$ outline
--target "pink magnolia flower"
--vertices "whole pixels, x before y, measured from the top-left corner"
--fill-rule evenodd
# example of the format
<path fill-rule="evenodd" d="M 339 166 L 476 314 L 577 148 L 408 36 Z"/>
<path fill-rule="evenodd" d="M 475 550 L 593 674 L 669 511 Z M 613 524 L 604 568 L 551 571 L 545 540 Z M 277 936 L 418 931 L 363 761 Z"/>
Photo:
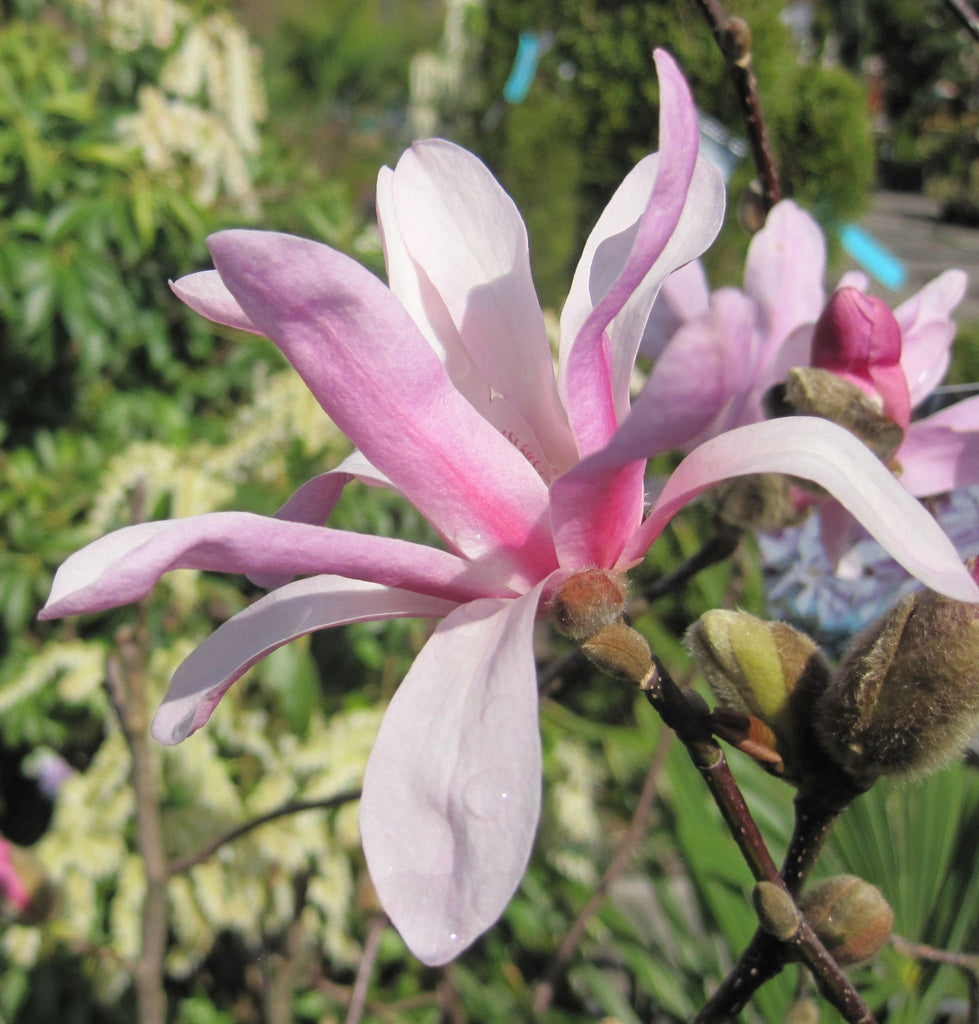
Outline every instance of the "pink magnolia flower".
<path fill-rule="evenodd" d="M 966 292 L 966 273 L 956 269 L 944 272 L 892 312 L 882 300 L 863 294 L 867 279 L 859 273 L 847 274 L 828 303 L 823 288 L 826 255 L 823 234 L 814 219 L 789 200 L 777 204 L 749 247 L 742 290 L 725 288 L 709 293 L 701 266 L 694 262 L 668 278 L 650 320 L 643 350 L 657 359 L 641 400 L 683 407 L 688 430 L 681 443 L 685 448 L 731 428 L 764 419 L 763 396 L 794 367 L 811 366 L 829 369 L 862 388 L 906 433 L 892 460 L 903 485 L 917 497 L 934 495 L 979 482 L 979 398 L 966 399 L 925 418 L 912 420 L 910 413 L 934 391 L 947 371 L 955 326 L 949 317 Z"/>
<path fill-rule="evenodd" d="M 26 855 L 0 836 L 0 893 L 4 902 L 15 915 L 25 914 L 31 909 L 32 895 L 22 876 L 22 872 L 26 864 L 21 862 L 19 871 L 17 862 L 26 860 Z"/>
<path fill-rule="evenodd" d="M 718 480 L 744 473 L 779 471 L 810 477 L 834 492 L 905 566 L 935 588 L 965 600 L 979 600 L 979 592 L 941 531 L 869 453 L 846 432 L 827 422 L 752 425 L 716 438 L 689 455 L 645 514 L 643 476 L 648 455 L 674 446 L 675 418 L 630 411 L 629 380 L 643 328 L 662 279 L 710 245 L 723 217 L 723 186 L 716 172 L 698 157 L 697 116 L 686 84 L 669 55 L 656 54 L 661 89 L 660 152 L 641 161 L 615 194 L 588 241 L 562 313 L 558 380 L 529 268 L 525 228 L 510 199 L 476 158 L 443 140 L 418 143 L 378 179 L 378 205 L 390 287 L 338 252 L 305 239 L 257 231 L 225 231 L 209 239 L 216 270 L 181 279 L 173 290 L 211 320 L 266 335 L 278 346 L 358 451 L 337 468 L 304 484 L 273 518 L 233 511 L 133 526 L 110 534 L 70 557 L 57 573 L 43 617 L 95 611 L 138 600 L 166 570 L 182 567 L 244 573 L 275 589 L 216 630 L 178 669 L 152 727 L 158 740 L 175 744 L 203 725 L 224 693 L 258 659 L 303 633 L 356 621 L 411 616 L 442 618 L 388 707 L 366 769 L 360 819 L 367 862 L 382 904 L 414 953 L 430 965 L 449 961 L 495 921 L 516 889 L 529 856 L 539 815 L 541 759 L 532 630 L 558 585 L 581 570 L 624 571 L 638 562 L 676 511 Z M 355 477 L 394 488 L 420 510 L 444 540 L 444 549 L 324 527 L 344 484 Z"/>

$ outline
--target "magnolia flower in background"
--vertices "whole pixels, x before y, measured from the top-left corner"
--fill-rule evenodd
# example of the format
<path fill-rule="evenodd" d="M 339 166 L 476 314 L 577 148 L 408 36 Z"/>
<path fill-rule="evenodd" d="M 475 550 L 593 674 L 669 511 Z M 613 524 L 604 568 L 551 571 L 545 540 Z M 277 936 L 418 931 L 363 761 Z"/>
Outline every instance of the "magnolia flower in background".
<path fill-rule="evenodd" d="M 378 208 L 390 287 L 340 253 L 305 239 L 259 231 L 224 231 L 208 240 L 216 269 L 179 280 L 173 290 L 189 305 L 216 322 L 265 335 L 276 343 L 357 451 L 334 470 L 308 481 L 272 518 L 237 511 L 137 525 L 111 533 L 69 558 L 57 573 L 43 618 L 103 610 L 142 598 L 165 571 L 185 567 L 247 574 L 272 592 L 218 628 L 178 669 L 152 727 L 158 740 L 178 743 L 204 724 L 227 689 L 256 661 L 299 635 L 349 622 L 415 616 L 441 619 L 388 707 L 365 772 L 360 820 L 365 854 L 381 903 L 415 955 L 432 965 L 455 957 L 500 915 L 524 872 L 539 817 L 541 760 L 532 630 L 560 587 L 579 573 L 605 573 L 614 583 L 642 557 L 676 511 L 719 480 L 746 473 L 781 472 L 812 479 L 833 493 L 910 572 L 950 596 L 977 602 L 979 591 L 938 526 L 861 444 L 834 423 L 801 418 L 790 423 L 759 423 L 716 437 L 686 457 L 646 514 L 643 478 L 647 457 L 676 448 L 684 416 L 640 399 L 630 410 L 629 383 L 643 327 L 663 278 L 709 246 L 723 218 L 724 190 L 718 173 L 698 156 L 697 116 L 686 84 L 669 55 L 656 53 L 661 100 L 659 153 L 642 160 L 617 191 L 585 245 L 562 315 L 557 379 L 530 272 L 525 228 L 512 202 L 482 163 L 464 150 L 438 139 L 416 144 L 378 178 Z M 444 549 L 324 527 L 342 489 L 354 479 L 395 489 L 415 505 L 442 537 Z"/>
<path fill-rule="evenodd" d="M 766 396 L 796 368 L 824 369 L 856 387 L 880 414 L 879 429 L 886 426 L 894 442 L 878 449 L 907 491 L 918 497 L 934 496 L 979 482 L 979 398 L 966 399 L 919 420 L 911 414 L 934 392 L 948 368 L 955 327 L 950 315 L 965 293 L 967 278 L 962 270 L 947 270 L 892 312 L 881 299 L 865 294 L 866 277 L 848 273 L 828 302 L 822 284 L 825 266 L 825 241 L 815 220 L 789 200 L 777 204 L 749 247 L 742 290 L 726 287 L 710 293 L 698 262 L 683 268 L 666 281 L 646 329 L 644 351 L 657 357 L 642 398 L 683 408 L 688 430 L 680 445 L 687 448 L 732 428 L 766 419 Z M 839 564 L 859 535 L 856 523 L 829 504 L 820 507 L 823 542 L 833 565 Z"/>

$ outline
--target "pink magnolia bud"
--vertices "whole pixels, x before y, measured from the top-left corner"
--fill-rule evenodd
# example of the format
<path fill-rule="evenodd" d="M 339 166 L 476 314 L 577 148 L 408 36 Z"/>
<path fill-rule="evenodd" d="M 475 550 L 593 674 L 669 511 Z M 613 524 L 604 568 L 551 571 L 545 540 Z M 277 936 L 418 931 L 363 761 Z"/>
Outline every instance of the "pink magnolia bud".
<path fill-rule="evenodd" d="M 849 381 L 880 402 L 882 412 L 905 430 L 910 422 L 910 401 L 907 382 L 901 366 L 902 338 L 900 328 L 892 312 L 884 301 L 848 286 L 835 292 L 824 309 L 816 325 L 812 341 L 811 367 L 828 370 Z"/>

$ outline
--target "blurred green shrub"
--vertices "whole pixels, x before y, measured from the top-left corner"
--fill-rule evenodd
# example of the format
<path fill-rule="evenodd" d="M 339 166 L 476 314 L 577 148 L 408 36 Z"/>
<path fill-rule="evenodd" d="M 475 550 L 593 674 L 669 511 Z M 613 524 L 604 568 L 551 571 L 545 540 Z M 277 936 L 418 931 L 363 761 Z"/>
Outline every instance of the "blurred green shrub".
<path fill-rule="evenodd" d="M 502 115 L 496 128 L 478 121 L 475 135 L 466 139 L 498 173 L 522 209 L 530 209 L 543 193 L 553 204 L 538 210 L 539 224 L 531 224 L 532 254 L 545 302 L 559 303 L 584 239 L 615 187 L 642 156 L 656 148 L 658 91 L 650 54 L 659 45 L 676 54 L 702 111 L 722 121 L 736 136 L 745 134 L 737 99 L 707 24 L 693 15 L 680 17 L 673 2 L 605 4 L 592 0 L 487 0 L 483 47 L 484 111 L 495 106 Z M 873 156 L 863 89 L 844 71 L 801 61 L 798 46 L 778 17 L 782 6 L 777 0 L 747 0 L 736 11 L 752 25 L 754 62 L 762 103 L 784 189 L 828 224 L 848 219 L 861 210 L 873 175 Z M 520 106 L 503 109 L 500 94 L 512 67 L 520 30 L 552 33 L 554 43 L 543 55 L 529 94 Z M 718 249 L 729 278 L 739 264 L 747 239 L 735 226 Z M 732 180 L 733 199 L 755 173 L 747 160 Z M 448 129 L 466 133 L 465 121 L 449 122 Z M 574 209 L 569 209 L 568 187 L 576 188 Z"/>

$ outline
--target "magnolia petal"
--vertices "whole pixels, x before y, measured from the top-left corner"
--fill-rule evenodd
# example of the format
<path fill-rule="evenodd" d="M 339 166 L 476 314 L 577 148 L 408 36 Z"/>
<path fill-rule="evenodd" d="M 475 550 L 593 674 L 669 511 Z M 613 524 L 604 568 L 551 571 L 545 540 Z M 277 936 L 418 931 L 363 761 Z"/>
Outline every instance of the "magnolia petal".
<path fill-rule="evenodd" d="M 951 319 L 952 312 L 965 295 L 968 279 L 964 271 L 951 268 L 931 281 L 893 312 L 901 330 L 903 339 L 901 365 L 908 383 L 913 408 L 937 387 L 947 371 L 950 359 L 950 349 L 956 329 Z"/>
<path fill-rule="evenodd" d="M 320 474 L 301 485 L 275 513 L 276 518 L 291 521 L 322 525 L 329 519 L 346 484 L 354 478 L 369 485 L 391 488 L 392 484 L 386 476 L 370 464 L 360 451 L 354 451 L 332 470 Z"/>
<path fill-rule="evenodd" d="M 824 303 L 823 279 L 826 255 L 822 231 L 814 219 L 790 200 L 783 200 L 772 208 L 767 217 L 764 228 L 754 236 L 748 250 L 744 275 L 745 291 L 758 302 L 764 314 L 767 342 L 760 356 L 759 369 L 763 371 L 783 340 L 799 326 L 817 321 Z"/>
<path fill-rule="evenodd" d="M 218 273 L 212 270 L 194 273 L 170 282 L 170 286 L 175 295 L 196 312 L 217 323 L 254 334 L 262 333 L 249 319 L 222 281 Z"/>
<path fill-rule="evenodd" d="M 699 134 L 696 110 L 686 82 L 672 58 L 661 49 L 654 53 L 660 85 L 660 149 L 655 181 L 644 212 L 637 225 L 613 244 L 617 251 L 629 243 L 628 255 L 619 274 L 592 310 L 568 350 L 561 383 L 579 450 L 583 457 L 601 448 L 613 434 L 628 397 L 622 393 L 623 378 L 627 382 L 646 317 L 630 337 L 622 331 L 623 344 L 618 355 L 610 344 L 607 328 L 642 285 L 646 316 L 662 278 L 679 265 L 695 257 L 714 237 L 706 237 L 700 250 L 687 236 L 688 231 L 698 238 L 703 229 L 697 206 L 707 201 L 710 212 L 704 223 L 711 224 L 722 187 L 719 177 L 703 171 L 691 192 L 698 163 Z M 671 241 L 689 202 L 692 211 L 687 226 L 672 243 L 684 253 L 684 258 L 665 261 L 650 284 L 645 280 Z"/>
<path fill-rule="evenodd" d="M 455 550 L 475 559 L 489 557 L 518 566 L 527 579 L 539 579 L 555 567 L 553 547 L 545 527 L 546 487 L 535 469 L 454 388 L 444 368 L 400 303 L 373 275 L 352 260 L 323 245 L 292 236 L 266 232 L 235 230 L 214 235 L 208 240 L 219 274 L 252 321 L 283 351 L 331 417 L 368 459 L 424 514 Z"/>
<path fill-rule="evenodd" d="M 894 456 L 900 467 L 899 480 L 911 493 L 921 497 L 944 493 L 965 486 L 979 483 L 979 397 L 974 397 L 954 404 L 929 417 L 911 423 L 903 443 Z"/>
<path fill-rule="evenodd" d="M 254 664 L 288 642 L 314 631 L 355 622 L 410 617 L 444 617 L 456 607 L 455 602 L 376 584 L 328 576 L 317 576 L 285 585 L 228 620 L 198 646 L 177 669 L 151 727 L 154 738 L 170 746 L 180 742 L 205 724 L 225 691 Z"/>
<path fill-rule="evenodd" d="M 629 416 L 619 429 L 623 436 L 638 431 L 648 440 L 651 455 L 682 447 L 706 432 L 712 434 L 727 427 L 732 416 L 737 416 L 751 392 L 757 307 L 753 300 L 737 289 L 720 289 L 711 295 L 708 313 L 680 328 L 657 361 Z"/>
<path fill-rule="evenodd" d="M 703 264 L 698 260 L 694 260 L 672 273 L 665 279 L 653 305 L 640 342 L 640 353 L 649 360 L 655 360 L 682 325 L 706 313 L 709 308 L 710 292 Z"/>
<path fill-rule="evenodd" d="M 354 451 L 334 469 L 312 478 L 299 487 L 275 513 L 275 518 L 315 525 L 324 525 L 332 514 L 346 484 L 355 478 L 370 485 L 390 487 L 390 481 L 367 461 L 360 452 Z M 249 575 L 252 582 L 265 589 L 272 589 L 287 582 L 292 577 Z"/>
<path fill-rule="evenodd" d="M 481 384 L 487 398 L 498 395 L 523 420 L 525 434 L 514 439 L 518 447 L 527 446 L 550 467 L 549 476 L 575 462 L 576 452 L 565 412 L 558 395 L 551 352 L 531 274 L 526 230 L 517 208 L 483 163 L 469 152 L 445 140 L 433 139 L 415 143 L 399 160 L 391 184 L 391 199 L 402 246 L 416 265 L 416 273 L 433 286 L 441 309 L 446 310 L 453 324 L 452 339 L 459 339 L 479 375 L 469 386 Z"/>
<path fill-rule="evenodd" d="M 906 570 L 933 589 L 958 600 L 979 602 L 979 589 L 960 560 L 953 545 L 930 514 L 921 506 L 868 449 L 847 431 L 827 421 L 808 417 L 793 417 L 741 427 L 707 441 L 688 456 L 673 473 L 646 520 L 627 547 L 624 560 L 639 561 L 675 513 L 715 483 L 736 476 L 757 473 L 782 473 L 813 481 L 831 493 Z"/>
<path fill-rule="evenodd" d="M 365 773 L 360 821 L 365 856 L 381 904 L 413 953 L 426 964 L 439 965 L 454 958 L 497 920 L 519 884 L 532 848 L 540 807 L 541 754 L 538 721 L 538 700 L 532 640 L 538 601 L 544 584 L 515 601 L 481 600 L 462 606 L 448 616 L 422 650 L 386 712 Z"/>
<path fill-rule="evenodd" d="M 331 574 L 372 581 L 458 601 L 480 596 L 513 594 L 506 584 L 487 567 L 475 566 L 447 552 L 396 539 L 371 536 L 237 512 L 221 512 L 182 519 L 150 522 L 120 529 L 97 540 L 70 556 L 56 572 L 47 604 L 39 615 L 43 619 L 103 610 L 135 601 L 145 596 L 164 573 L 181 568 L 292 578 L 296 575 Z"/>

